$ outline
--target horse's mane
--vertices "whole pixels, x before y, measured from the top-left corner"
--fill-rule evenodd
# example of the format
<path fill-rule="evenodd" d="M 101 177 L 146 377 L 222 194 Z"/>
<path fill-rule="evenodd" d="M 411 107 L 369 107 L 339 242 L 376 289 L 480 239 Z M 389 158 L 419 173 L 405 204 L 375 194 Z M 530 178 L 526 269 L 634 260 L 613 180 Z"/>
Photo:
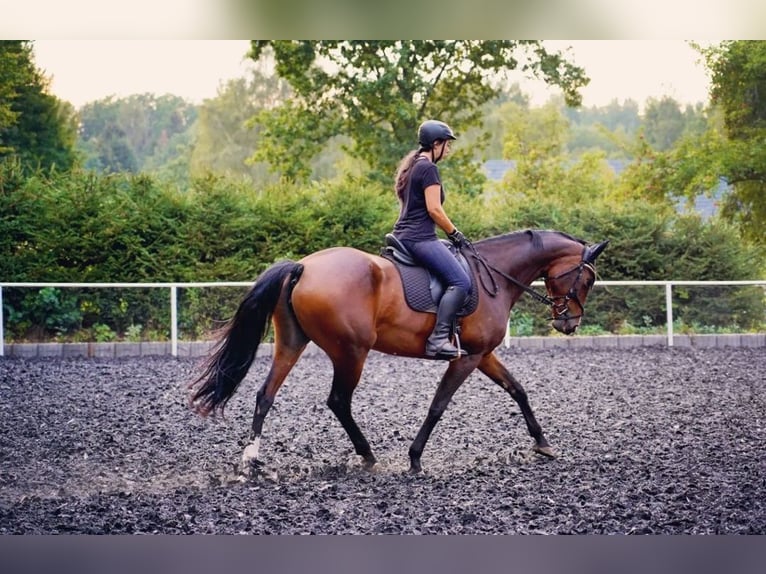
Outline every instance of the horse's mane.
<path fill-rule="evenodd" d="M 514 242 L 526 239 L 531 241 L 534 249 L 538 250 L 543 248 L 543 235 L 550 234 L 556 235 L 581 244 L 586 246 L 587 242 L 562 231 L 552 230 L 527 229 L 508 233 L 480 240 L 475 243 L 480 244 L 490 245 L 496 242 L 505 242 L 510 241 Z"/>

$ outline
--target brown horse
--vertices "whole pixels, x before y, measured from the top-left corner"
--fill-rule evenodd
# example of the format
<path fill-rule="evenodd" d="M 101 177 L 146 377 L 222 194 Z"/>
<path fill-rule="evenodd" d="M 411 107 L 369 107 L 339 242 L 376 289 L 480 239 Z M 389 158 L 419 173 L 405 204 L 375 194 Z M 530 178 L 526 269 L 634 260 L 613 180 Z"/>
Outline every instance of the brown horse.
<path fill-rule="evenodd" d="M 335 371 L 327 404 L 347 433 L 366 469 L 377 463 L 368 442 L 352 416 L 351 401 L 370 349 L 398 356 L 423 358 L 425 342 L 435 323 L 435 314 L 413 311 L 406 302 L 400 275 L 395 265 L 388 259 L 350 248 L 338 247 L 316 252 L 297 262 L 278 262 L 261 274 L 225 329 L 201 376 L 192 385 L 191 406 L 202 416 L 221 411 L 247 373 L 271 320 L 274 330 L 273 359 L 269 373 L 257 393 L 250 442 L 243 452 L 243 469 L 248 472 L 256 462 L 263 424 L 279 388 L 311 340 L 330 357 Z M 520 407 L 537 453 L 551 457 L 555 456 L 530 408 L 525 391 L 492 351 L 504 340 L 510 309 L 526 290 L 551 306 L 553 328 L 570 335 L 579 326 L 584 310 L 583 306 L 596 278 L 594 262 L 608 242 L 591 245 L 557 231 L 523 231 L 480 240 L 465 249 L 476 284 L 481 286 L 476 311 L 462 319 L 460 342 L 468 355 L 450 363 L 439 384 L 425 420 L 409 449 L 410 472 L 421 472 L 421 458 L 426 442 L 455 392 L 476 368 L 508 392 Z M 528 286 L 539 277 L 544 279 L 548 296 L 535 292 Z"/>

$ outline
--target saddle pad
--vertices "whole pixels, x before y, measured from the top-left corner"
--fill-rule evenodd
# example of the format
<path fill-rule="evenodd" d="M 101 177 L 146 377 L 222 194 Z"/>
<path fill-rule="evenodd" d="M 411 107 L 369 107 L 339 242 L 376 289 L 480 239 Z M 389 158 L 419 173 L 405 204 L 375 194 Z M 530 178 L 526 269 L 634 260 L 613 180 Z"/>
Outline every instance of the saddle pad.
<path fill-rule="evenodd" d="M 430 287 L 430 275 L 426 268 L 403 265 L 387 253 L 383 253 L 382 256 L 392 262 L 399 271 L 402 282 L 407 304 L 414 310 L 420 312 L 436 313 L 437 307 L 432 298 Z M 458 313 L 459 317 L 467 316 L 473 313 L 478 305 L 478 292 L 475 285 L 475 281 L 472 280 L 471 288 L 465 304 Z"/>

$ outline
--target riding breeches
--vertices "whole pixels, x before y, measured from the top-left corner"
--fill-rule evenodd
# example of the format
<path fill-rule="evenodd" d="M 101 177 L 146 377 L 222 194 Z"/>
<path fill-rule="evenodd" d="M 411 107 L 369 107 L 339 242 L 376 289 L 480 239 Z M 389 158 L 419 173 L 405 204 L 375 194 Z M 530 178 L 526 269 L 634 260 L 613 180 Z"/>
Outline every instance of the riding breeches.
<path fill-rule="evenodd" d="M 471 286 L 471 281 L 469 276 L 446 245 L 437 239 L 426 241 L 416 241 L 400 240 L 419 263 L 431 271 L 448 286 L 455 286 L 468 293 Z"/>

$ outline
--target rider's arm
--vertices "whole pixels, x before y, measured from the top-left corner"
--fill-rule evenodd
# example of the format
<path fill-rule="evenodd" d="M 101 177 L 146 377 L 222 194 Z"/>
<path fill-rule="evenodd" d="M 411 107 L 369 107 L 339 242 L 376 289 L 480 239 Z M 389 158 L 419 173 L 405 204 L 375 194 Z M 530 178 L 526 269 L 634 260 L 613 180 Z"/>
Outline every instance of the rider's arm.
<path fill-rule="evenodd" d="M 437 184 L 429 186 L 424 190 L 427 210 L 430 216 L 437 226 L 444 231 L 445 234 L 449 234 L 455 231 L 456 227 L 451 221 L 444 210 L 441 203 L 441 186 Z"/>

